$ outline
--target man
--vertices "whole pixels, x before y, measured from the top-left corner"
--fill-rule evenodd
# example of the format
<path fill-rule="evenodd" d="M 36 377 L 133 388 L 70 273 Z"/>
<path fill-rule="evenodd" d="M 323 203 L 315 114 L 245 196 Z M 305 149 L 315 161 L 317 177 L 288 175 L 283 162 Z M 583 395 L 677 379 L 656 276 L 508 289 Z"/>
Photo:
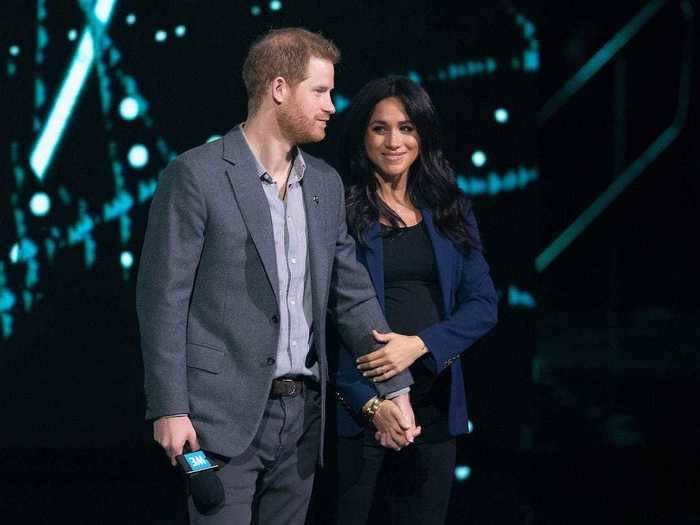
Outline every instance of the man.
<path fill-rule="evenodd" d="M 192 149 L 172 161 L 163 173 L 151 207 L 138 276 L 137 303 L 144 359 L 147 418 L 154 419 L 154 437 L 172 460 L 186 447 L 207 450 L 223 465 L 218 474 L 225 488 L 225 505 L 209 516 L 201 515 L 190 501 L 191 520 L 196 523 L 303 523 L 322 443 L 326 378 L 325 323 L 327 308 L 333 316 L 344 344 L 359 357 L 376 347 L 371 330 L 388 331 L 366 271 L 356 262 L 354 245 L 346 231 L 342 184 L 336 172 L 325 163 L 300 151 L 296 145 L 323 140 L 327 121 L 335 111 L 330 95 L 339 54 L 336 46 L 317 34 L 293 28 L 270 31 L 251 46 L 242 71 L 249 99 L 247 120 L 220 140 Z M 406 390 L 413 380 L 406 372 L 376 384 L 379 395 L 398 395 L 384 405 L 380 431 L 393 432 L 394 442 L 404 446 L 416 430 Z M 406 337 L 392 334 L 388 345 L 404 344 Z"/>

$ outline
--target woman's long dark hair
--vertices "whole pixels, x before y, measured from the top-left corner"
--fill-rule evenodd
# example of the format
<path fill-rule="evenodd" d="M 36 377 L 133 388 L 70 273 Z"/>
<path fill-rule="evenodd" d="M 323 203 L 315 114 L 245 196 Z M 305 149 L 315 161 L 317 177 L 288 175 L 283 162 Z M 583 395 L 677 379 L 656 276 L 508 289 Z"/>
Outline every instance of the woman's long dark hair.
<path fill-rule="evenodd" d="M 365 85 L 354 98 L 348 112 L 341 142 L 340 163 L 341 172 L 348 183 L 346 202 L 349 229 L 358 242 L 365 244 L 368 227 L 381 217 L 387 220 L 394 229 L 405 223 L 382 199 L 377 192 L 378 186 L 372 163 L 367 157 L 364 139 L 370 117 L 376 105 L 383 99 L 395 97 L 401 101 L 420 138 L 420 154 L 409 170 L 407 184 L 407 194 L 413 206 L 429 208 L 440 231 L 466 253 L 472 247 L 477 246 L 477 240 L 470 237 L 465 225 L 465 218 L 471 204 L 458 189 L 453 172 L 443 155 L 441 144 L 441 132 L 438 116 L 428 95 L 422 87 L 407 78 L 391 76 L 374 80 Z"/>

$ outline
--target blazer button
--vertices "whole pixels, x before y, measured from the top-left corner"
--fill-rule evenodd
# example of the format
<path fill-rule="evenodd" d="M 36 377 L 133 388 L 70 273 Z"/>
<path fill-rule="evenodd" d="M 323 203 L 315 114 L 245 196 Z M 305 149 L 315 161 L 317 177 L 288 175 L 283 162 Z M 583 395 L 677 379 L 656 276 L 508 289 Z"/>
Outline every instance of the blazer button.
<path fill-rule="evenodd" d="M 278 324 L 279 322 L 279 316 L 275 314 L 271 317 L 271 321 L 275 324 Z"/>
<path fill-rule="evenodd" d="M 267 360 L 267 364 L 270 365 L 274 365 L 276 361 L 275 360 L 274 358 L 269 357 Z"/>

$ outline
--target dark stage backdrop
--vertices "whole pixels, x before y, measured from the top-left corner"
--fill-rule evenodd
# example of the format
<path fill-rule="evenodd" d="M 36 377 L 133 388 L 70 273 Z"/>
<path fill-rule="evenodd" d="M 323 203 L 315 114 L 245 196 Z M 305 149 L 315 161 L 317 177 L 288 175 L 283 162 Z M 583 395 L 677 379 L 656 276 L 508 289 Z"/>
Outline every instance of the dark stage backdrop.
<path fill-rule="evenodd" d="M 245 95 L 239 71 L 250 40 L 269 28 L 298 25 L 323 32 L 340 46 L 344 58 L 337 70 L 334 100 L 339 114 L 332 120 L 327 141 L 307 149 L 334 162 L 345 109 L 354 94 L 369 79 L 389 73 L 408 75 L 428 89 L 444 122 L 446 151 L 457 172 L 460 189 L 473 198 L 500 299 L 500 323 L 494 333 L 464 356 L 474 433 L 469 439 L 488 447 L 517 449 L 530 417 L 530 370 L 534 344 L 534 270 L 538 169 L 535 156 L 535 80 L 539 67 L 538 39 L 531 13 L 511 6 L 443 8 L 424 2 L 251 2 L 99 0 L 101 1 L 3 1 L 0 75 L 3 92 L 2 178 L 0 182 L 0 409 L 6 422 L 0 435 L 0 447 L 94 447 L 139 446 L 151 442 L 150 427 L 143 422 L 142 369 L 134 304 L 134 285 L 149 204 L 162 168 L 177 154 L 224 133 L 245 118 Z"/>

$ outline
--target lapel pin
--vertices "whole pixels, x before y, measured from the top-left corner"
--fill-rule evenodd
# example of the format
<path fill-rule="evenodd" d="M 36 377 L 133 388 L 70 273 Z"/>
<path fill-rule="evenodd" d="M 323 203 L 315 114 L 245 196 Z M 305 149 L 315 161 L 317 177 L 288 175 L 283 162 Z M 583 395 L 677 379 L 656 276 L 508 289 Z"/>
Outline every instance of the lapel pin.
<path fill-rule="evenodd" d="M 313 198 L 314 203 L 318 205 L 319 203 L 319 197 L 318 195 L 314 195 Z"/>

